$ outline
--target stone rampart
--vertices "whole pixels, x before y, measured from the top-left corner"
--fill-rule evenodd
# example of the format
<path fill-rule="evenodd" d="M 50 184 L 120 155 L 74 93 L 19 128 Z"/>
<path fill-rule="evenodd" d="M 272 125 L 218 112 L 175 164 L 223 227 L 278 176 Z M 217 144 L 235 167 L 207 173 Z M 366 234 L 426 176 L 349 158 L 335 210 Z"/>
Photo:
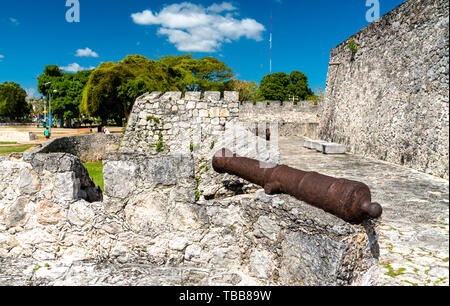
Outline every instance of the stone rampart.
<path fill-rule="evenodd" d="M 261 122 L 274 123 L 278 124 L 278 133 L 280 137 L 291 136 L 317 138 L 318 134 L 319 120 L 319 103 L 312 101 L 299 101 L 296 105 L 292 102 L 286 101 L 282 102 L 278 101 L 261 101 L 255 102 L 251 101 L 247 101 L 240 104 L 239 117 L 240 122 L 250 122 L 257 123 Z"/>
<path fill-rule="evenodd" d="M 188 92 L 183 99 L 181 92 L 168 92 L 161 96 L 161 93 L 152 93 L 141 96 L 136 101 L 128 123 L 126 133 L 120 148 L 122 152 L 128 151 L 152 153 L 156 154 L 165 152 L 180 153 L 189 153 L 202 146 L 211 147 L 214 136 L 219 137 L 224 130 L 226 123 L 232 121 L 239 116 L 239 98 L 236 92 L 225 92 L 222 100 L 220 92 L 205 92 L 203 99 L 200 92 Z"/>
<path fill-rule="evenodd" d="M 129 153 L 110 153 L 105 156 L 105 194 L 103 202 L 91 202 L 99 198 L 83 199 L 91 192 L 97 190 L 86 174 L 84 168 L 76 157 L 68 154 L 19 154 L 0 159 L 0 261 L 11 262 L 16 270 L 20 268 L 20 260 L 29 263 L 20 274 L 26 274 L 30 262 L 51 263 L 52 275 L 45 276 L 46 267 L 27 280 L 42 284 L 58 284 L 76 281 L 78 274 L 65 278 L 57 273 L 68 270 L 64 263 L 70 262 L 72 266 L 89 266 L 93 263 L 103 261 L 119 264 L 140 263 L 153 265 L 164 276 L 156 280 L 146 279 L 146 284 L 235 285 L 334 285 L 371 284 L 377 263 L 377 237 L 374 231 L 375 224 L 351 225 L 335 217 L 286 195 L 268 196 L 262 191 L 255 194 L 228 197 L 220 200 L 195 201 L 195 185 L 194 160 L 191 155 L 175 155 L 159 156 Z M 182 271 L 183 277 L 177 278 L 172 271 Z M 0 271 L 0 281 L 9 278 Z M 168 280 L 164 275 L 173 275 Z"/>
<path fill-rule="evenodd" d="M 73 136 L 53 139 L 36 148 L 31 152 L 36 153 L 67 153 L 76 156 L 84 163 L 101 161 L 104 155 L 109 152 L 114 152 L 118 150 L 122 139 L 122 135 L 116 135 L 112 134 L 108 135 L 102 134 L 91 134 L 89 135 Z"/>
<path fill-rule="evenodd" d="M 241 155 L 276 163 L 280 161 L 276 132 L 268 143 L 265 137 L 256 136 L 252 128 L 239 121 L 239 105 L 236 93 L 226 93 L 223 100 L 218 93 L 206 93 L 202 100 L 198 94 L 189 94 L 183 99 L 176 93 L 169 93 L 160 98 L 158 94 L 147 94 L 137 100 L 120 150 L 102 155 L 105 191 L 103 197 L 90 179 L 79 158 L 75 156 L 80 138 L 68 139 L 53 142 L 36 152 L 11 155 L 0 160 L 0 262 L 9 265 L 7 271 L 27 275 L 30 264 L 44 261 L 49 267 L 42 267 L 25 280 L 19 277 L 12 281 L 9 274 L 0 269 L 0 282 L 19 284 L 23 281 L 34 284 L 117 284 L 104 274 L 123 270 L 124 265 L 133 264 L 140 272 L 151 266 L 150 274 L 123 275 L 128 282 L 151 285 L 343 285 L 374 284 L 376 276 L 378 245 L 374 222 L 367 222 L 362 225 L 351 225 L 325 212 L 286 195 L 267 196 L 255 186 L 233 176 L 215 173 L 211 164 L 212 155 L 224 146 Z M 84 270 L 91 272 L 99 277 L 80 280 Z M 71 153 L 41 153 L 61 150 Z M 98 262 L 110 262 L 100 268 Z M 265 124 L 259 129 L 264 132 Z"/>
<path fill-rule="evenodd" d="M 349 40 L 339 45 L 331 51 L 325 98 L 320 114 L 320 137 L 324 140 L 345 144 L 351 152 L 405 166 L 448 179 L 449 175 L 449 3 L 445 0 L 411 0 L 404 3 L 351 37 L 358 49 L 354 56 L 349 47 Z"/>

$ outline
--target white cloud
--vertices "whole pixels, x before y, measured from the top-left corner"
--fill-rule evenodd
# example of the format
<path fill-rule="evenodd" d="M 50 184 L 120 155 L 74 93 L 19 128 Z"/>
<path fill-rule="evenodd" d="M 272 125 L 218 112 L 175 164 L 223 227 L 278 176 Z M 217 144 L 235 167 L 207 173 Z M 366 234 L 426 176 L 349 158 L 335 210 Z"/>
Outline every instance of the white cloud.
<path fill-rule="evenodd" d="M 20 22 L 15 18 L 10 17 L 9 19 L 11 23 L 15 25 L 16 26 L 20 25 Z"/>
<path fill-rule="evenodd" d="M 134 22 L 140 25 L 159 25 L 158 34 L 167 36 L 170 43 L 174 44 L 179 51 L 186 52 L 214 52 L 219 51 L 223 43 L 230 43 L 244 37 L 258 41 L 262 40 L 262 34 L 265 30 L 264 26 L 253 19 L 235 19 L 230 12 L 237 10 L 232 4 L 225 2 L 218 4 L 213 4 L 207 8 L 187 2 L 170 5 L 163 8 L 159 13 L 146 10 L 131 15 Z"/>
<path fill-rule="evenodd" d="M 97 68 L 93 66 L 87 67 L 89 68 L 82 67 L 77 63 L 72 63 L 65 67 L 60 67 L 60 69 L 66 72 L 70 72 L 75 73 L 79 71 L 87 70 L 91 70 Z"/>
<path fill-rule="evenodd" d="M 215 12 L 216 13 L 220 13 L 226 11 L 233 11 L 238 9 L 232 5 L 233 4 L 226 2 L 221 3 L 223 4 L 214 4 L 207 8 L 207 11 Z"/>
<path fill-rule="evenodd" d="M 2 62 L 5 57 L 4 55 L 0 54 L 0 64 Z"/>
<path fill-rule="evenodd" d="M 95 52 L 89 48 L 84 48 L 86 49 L 78 49 L 76 52 L 75 56 L 78 57 L 99 57 L 99 55 Z"/>

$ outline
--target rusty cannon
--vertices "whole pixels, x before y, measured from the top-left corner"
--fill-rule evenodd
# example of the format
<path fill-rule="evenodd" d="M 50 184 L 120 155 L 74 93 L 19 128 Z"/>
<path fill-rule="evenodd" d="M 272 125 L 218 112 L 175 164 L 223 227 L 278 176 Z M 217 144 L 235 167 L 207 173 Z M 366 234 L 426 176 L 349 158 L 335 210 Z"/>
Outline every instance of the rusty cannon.
<path fill-rule="evenodd" d="M 382 208 L 380 204 L 376 203 L 372 203 L 370 190 L 368 186 L 360 182 L 343 179 L 338 179 L 320 174 L 315 172 L 307 172 L 295 169 L 284 165 L 268 164 L 252 159 L 239 156 L 226 149 L 222 149 L 216 153 L 213 159 L 213 167 L 216 172 L 235 175 L 257 185 L 262 186 L 267 194 L 287 194 L 332 214 L 350 223 L 359 224 L 368 219 L 374 218 L 379 218 L 382 214 Z"/>

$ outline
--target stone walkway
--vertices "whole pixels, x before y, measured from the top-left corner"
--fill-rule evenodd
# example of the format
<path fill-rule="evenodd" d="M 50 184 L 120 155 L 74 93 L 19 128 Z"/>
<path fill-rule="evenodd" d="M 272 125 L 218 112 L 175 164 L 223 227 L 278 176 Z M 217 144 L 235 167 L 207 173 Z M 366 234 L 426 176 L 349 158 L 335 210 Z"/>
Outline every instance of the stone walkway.
<path fill-rule="evenodd" d="M 379 285 L 390 285 L 449 286 L 449 181 L 403 167 L 380 161 L 353 155 L 325 155 L 303 148 L 301 138 L 285 138 L 281 137 L 279 143 L 283 163 L 296 168 L 307 171 L 313 171 L 339 178 L 341 177 L 364 182 L 371 188 L 373 200 L 382 204 L 384 211 L 379 227 L 380 261 L 380 272 Z"/>

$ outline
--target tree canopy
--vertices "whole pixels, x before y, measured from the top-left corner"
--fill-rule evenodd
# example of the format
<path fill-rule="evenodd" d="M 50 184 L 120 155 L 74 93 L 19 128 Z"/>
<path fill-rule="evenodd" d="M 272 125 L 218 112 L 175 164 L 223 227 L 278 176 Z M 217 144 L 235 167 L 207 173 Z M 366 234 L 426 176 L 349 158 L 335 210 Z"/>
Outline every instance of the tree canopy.
<path fill-rule="evenodd" d="M 47 98 L 50 93 L 52 108 L 52 114 L 58 118 L 69 121 L 71 119 L 79 117 L 80 113 L 79 108 L 82 98 L 83 91 L 86 84 L 92 71 L 80 71 L 76 73 L 62 73 L 57 65 L 50 65 L 45 67 L 43 75 L 38 76 L 38 91 Z M 47 85 L 50 81 L 52 85 Z"/>
<path fill-rule="evenodd" d="M 29 115 L 31 110 L 30 105 L 26 101 L 26 91 L 20 87 L 19 83 L 11 82 L 6 82 L 0 85 L 0 117 L 5 117 L 11 119 L 18 119 Z"/>
<path fill-rule="evenodd" d="M 283 72 L 270 74 L 265 76 L 261 82 L 259 92 L 260 97 L 266 100 L 270 100 L 274 101 L 277 100 L 282 101 L 286 100 L 290 97 L 295 97 L 299 100 L 305 100 L 314 95 L 313 91 L 309 88 L 307 76 L 303 73 L 299 71 L 292 71 L 289 75 Z"/>
<path fill-rule="evenodd" d="M 234 80 L 230 82 L 231 88 L 231 90 L 239 92 L 239 99 L 241 102 L 244 101 L 253 101 L 258 100 L 258 85 L 257 83 L 253 81 L 238 80 Z"/>
<path fill-rule="evenodd" d="M 101 117 L 103 122 L 112 117 L 119 125 L 124 117 L 129 118 L 135 99 L 146 92 L 159 91 L 163 92 L 172 91 L 194 91 L 227 90 L 231 88 L 230 82 L 234 72 L 222 62 L 212 57 L 206 57 L 202 59 L 193 59 L 191 53 L 187 55 L 161 57 L 158 61 L 150 60 L 143 56 L 137 55 L 129 55 L 123 60 L 116 63 L 112 62 L 102 63 L 90 76 L 85 88 L 80 108 L 81 112 L 90 116 Z"/>

